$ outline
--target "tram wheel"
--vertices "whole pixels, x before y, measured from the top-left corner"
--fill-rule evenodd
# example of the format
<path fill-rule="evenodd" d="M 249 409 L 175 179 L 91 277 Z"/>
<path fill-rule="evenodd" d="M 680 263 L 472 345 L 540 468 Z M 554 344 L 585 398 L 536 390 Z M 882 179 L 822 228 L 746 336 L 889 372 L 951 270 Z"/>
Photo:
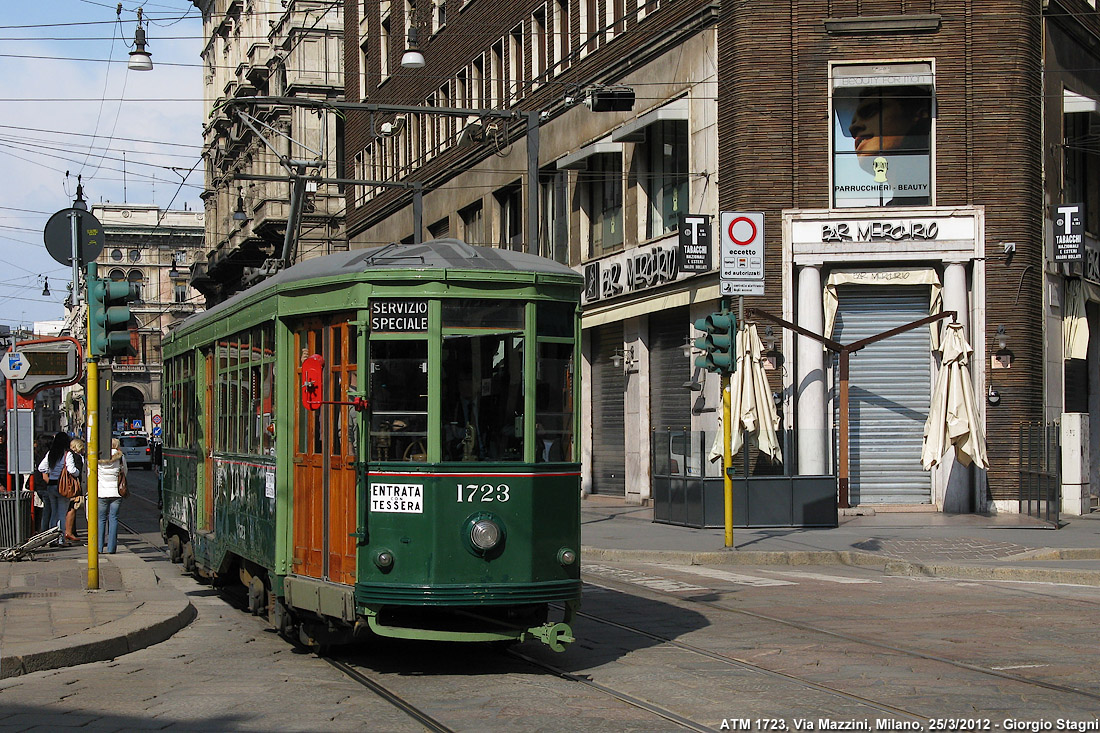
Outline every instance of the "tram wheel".
<path fill-rule="evenodd" d="M 172 563 L 178 564 L 182 562 L 182 544 L 179 535 L 174 534 L 168 538 L 167 546 L 169 558 Z"/>
<path fill-rule="evenodd" d="M 248 605 L 250 612 L 254 615 L 262 616 L 266 614 L 266 608 L 267 592 L 263 582 L 259 577 L 253 576 L 248 585 Z"/>
<path fill-rule="evenodd" d="M 189 541 L 182 543 L 181 552 L 181 559 L 184 571 L 188 573 L 194 573 L 197 567 L 192 543 Z"/>

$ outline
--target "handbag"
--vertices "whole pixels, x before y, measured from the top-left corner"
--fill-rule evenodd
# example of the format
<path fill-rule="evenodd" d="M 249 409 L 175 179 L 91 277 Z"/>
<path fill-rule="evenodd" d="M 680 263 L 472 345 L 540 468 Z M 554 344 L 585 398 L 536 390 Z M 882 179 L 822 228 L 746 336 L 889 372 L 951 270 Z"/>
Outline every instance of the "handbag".
<path fill-rule="evenodd" d="M 120 473 L 118 481 L 118 493 L 121 498 L 126 498 L 129 494 L 127 482 L 126 475 L 125 473 Z"/>
<path fill-rule="evenodd" d="M 72 499 L 81 493 L 81 485 L 79 479 L 73 475 L 63 466 L 59 479 L 58 490 L 61 496 Z"/>

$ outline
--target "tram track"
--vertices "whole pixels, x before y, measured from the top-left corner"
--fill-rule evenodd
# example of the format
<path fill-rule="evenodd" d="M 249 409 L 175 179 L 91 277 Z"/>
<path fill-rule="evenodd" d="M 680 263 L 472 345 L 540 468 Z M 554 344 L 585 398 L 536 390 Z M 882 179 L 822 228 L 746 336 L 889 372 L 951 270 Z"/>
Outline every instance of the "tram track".
<path fill-rule="evenodd" d="M 1065 685 L 1027 677 L 901 646 L 819 627 L 808 623 L 788 620 L 762 613 L 729 607 L 717 602 L 688 598 L 658 589 L 649 588 L 648 592 L 677 600 L 686 604 L 754 619 L 821 635 L 915 659 L 942 664 L 975 673 L 1028 686 L 1081 697 L 1100 702 L 1100 694 Z M 749 661 L 715 653 L 659 634 L 584 612 L 579 612 L 578 616 L 686 650 L 701 654 L 715 660 L 786 679 L 804 686 L 864 703 L 921 721 L 927 721 L 928 717 L 899 709 L 803 678 L 766 668 Z M 587 577 L 584 582 L 592 587 L 621 592 L 634 593 L 640 590 L 635 585 L 602 577 L 597 582 Z"/>

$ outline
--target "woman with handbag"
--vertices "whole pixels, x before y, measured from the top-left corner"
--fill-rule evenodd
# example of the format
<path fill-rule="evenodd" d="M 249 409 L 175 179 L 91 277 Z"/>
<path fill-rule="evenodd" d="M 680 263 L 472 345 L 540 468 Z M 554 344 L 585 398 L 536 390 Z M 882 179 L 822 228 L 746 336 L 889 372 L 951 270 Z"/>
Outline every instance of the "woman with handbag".
<path fill-rule="evenodd" d="M 78 510 L 84 506 L 85 496 L 85 470 L 84 453 L 86 445 L 84 439 L 74 438 L 70 442 L 69 449 L 74 462 L 81 474 L 81 492 L 75 497 L 70 499 L 66 515 L 64 537 L 72 543 L 79 543 L 80 539 L 76 533 L 76 519 Z"/>
<path fill-rule="evenodd" d="M 48 529 L 56 525 L 59 530 L 58 546 L 64 546 L 68 544 L 64 536 L 64 524 L 70 498 L 80 494 L 80 472 L 69 450 L 70 436 L 64 432 L 60 432 L 55 435 L 48 452 L 38 467 L 47 483 L 47 500 L 48 518 L 44 527 Z M 66 494 L 63 494 L 61 484 L 63 476 L 69 477 L 65 480 Z M 74 483 L 76 488 L 72 495 L 67 495 Z"/>
<path fill-rule="evenodd" d="M 128 494 L 126 478 L 127 470 L 125 458 L 120 449 L 120 440 L 112 437 L 112 447 L 110 459 L 98 461 L 98 539 L 100 550 L 109 554 L 114 554 L 116 550 L 118 527 L 118 514 L 122 501 Z"/>

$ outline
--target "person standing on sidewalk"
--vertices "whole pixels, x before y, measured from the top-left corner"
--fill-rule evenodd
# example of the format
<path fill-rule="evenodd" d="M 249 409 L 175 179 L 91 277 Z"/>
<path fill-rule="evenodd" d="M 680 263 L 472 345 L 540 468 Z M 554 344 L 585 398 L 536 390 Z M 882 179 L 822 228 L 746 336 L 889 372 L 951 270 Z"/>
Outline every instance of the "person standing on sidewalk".
<path fill-rule="evenodd" d="M 120 449 L 120 440 L 112 437 L 112 447 L 110 459 L 98 461 L 98 525 L 100 550 L 109 554 L 114 554 L 116 550 L 118 526 L 118 514 L 123 498 L 119 490 L 120 485 L 125 481 L 127 470 L 125 458 Z"/>
<path fill-rule="evenodd" d="M 77 511 L 84 506 L 86 490 L 84 452 L 85 448 L 85 441 L 79 438 L 73 438 L 68 447 L 81 476 L 81 494 L 69 500 L 65 523 L 65 538 L 73 543 L 78 543 L 80 539 L 75 532 Z"/>
<path fill-rule="evenodd" d="M 44 529 L 56 526 L 63 535 L 66 514 L 68 506 L 68 498 L 61 495 L 59 491 L 59 481 L 62 470 L 66 470 L 79 480 L 80 473 L 69 450 L 70 436 L 64 432 L 60 432 L 55 435 L 48 452 L 38 467 L 47 483 L 47 501 L 49 512 Z M 61 546 L 66 544 L 65 537 L 60 536 L 57 544 Z"/>

